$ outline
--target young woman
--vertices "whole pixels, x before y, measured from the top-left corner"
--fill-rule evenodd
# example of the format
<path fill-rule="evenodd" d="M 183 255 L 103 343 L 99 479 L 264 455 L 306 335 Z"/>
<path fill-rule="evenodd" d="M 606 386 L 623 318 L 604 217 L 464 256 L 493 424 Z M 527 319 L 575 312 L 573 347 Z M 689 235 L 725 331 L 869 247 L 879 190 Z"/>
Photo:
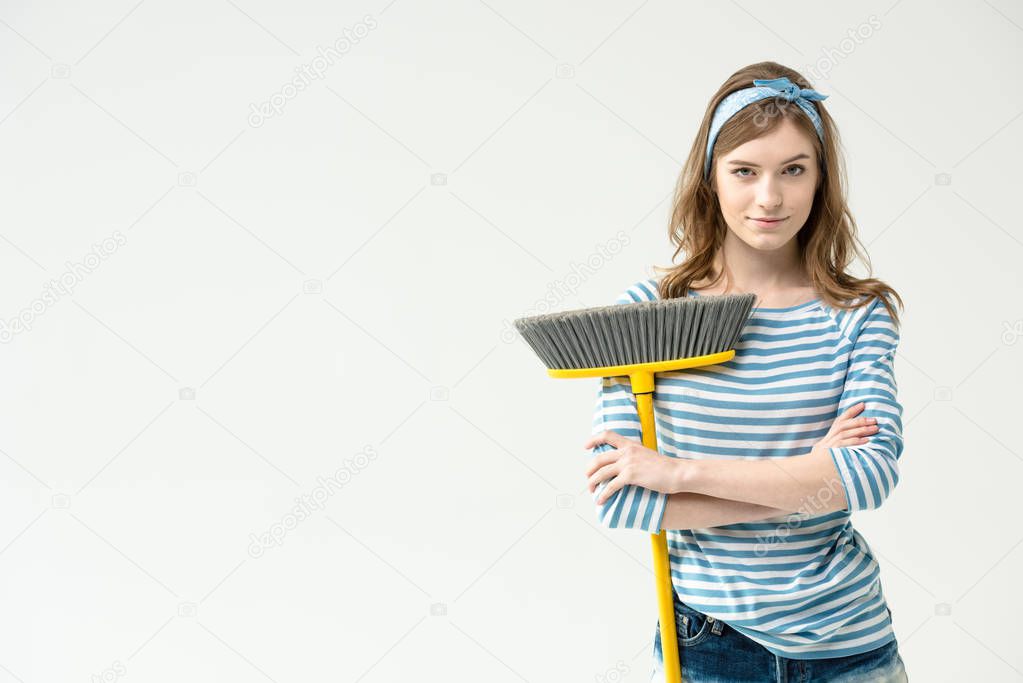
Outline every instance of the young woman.
<path fill-rule="evenodd" d="M 616 302 L 754 292 L 758 301 L 729 362 L 658 375 L 654 399 L 660 453 L 641 446 L 639 421 L 627 377 L 601 380 L 587 475 L 604 526 L 667 532 L 683 681 L 781 681 L 907 681 L 872 549 L 851 524 L 852 511 L 879 508 L 898 482 L 898 461 L 903 449 L 901 410 L 893 367 L 899 337 L 895 290 L 877 279 L 859 279 L 845 272 L 857 243 L 855 223 L 846 204 L 838 131 L 816 92 L 799 73 L 771 61 L 747 66 L 730 77 L 713 97 L 678 183 L 669 235 L 684 261 L 628 288 Z M 654 642 L 654 681 L 664 681 L 659 623 Z"/>

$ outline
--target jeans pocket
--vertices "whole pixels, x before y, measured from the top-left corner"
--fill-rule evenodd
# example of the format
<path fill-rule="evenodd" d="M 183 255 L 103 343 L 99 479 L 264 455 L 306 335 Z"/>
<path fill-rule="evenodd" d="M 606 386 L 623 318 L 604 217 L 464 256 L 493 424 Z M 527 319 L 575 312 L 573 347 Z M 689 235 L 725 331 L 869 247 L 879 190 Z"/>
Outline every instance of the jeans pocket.
<path fill-rule="evenodd" d="M 714 619 L 680 602 L 675 601 L 675 617 L 679 644 L 684 647 L 689 647 L 699 644 L 709 635 Z"/>

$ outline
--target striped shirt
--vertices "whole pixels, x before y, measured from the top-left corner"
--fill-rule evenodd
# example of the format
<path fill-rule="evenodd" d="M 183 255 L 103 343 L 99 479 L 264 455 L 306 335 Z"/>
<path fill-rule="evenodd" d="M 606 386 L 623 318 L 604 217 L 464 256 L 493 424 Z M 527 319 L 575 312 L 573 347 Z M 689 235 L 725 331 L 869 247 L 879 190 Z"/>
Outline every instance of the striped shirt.
<path fill-rule="evenodd" d="M 879 508 L 898 482 L 898 461 L 903 448 L 901 411 L 893 368 L 899 333 L 882 302 L 871 296 L 871 302 L 852 310 L 834 309 L 818 299 L 788 308 L 754 308 L 735 348 L 735 357 L 725 363 L 657 374 L 653 400 L 659 453 L 687 459 L 744 459 L 779 458 L 804 454 L 825 436 L 837 416 L 857 403 L 866 402 L 858 417 L 876 417 L 878 429 L 864 445 L 829 448 L 841 483 L 825 486 L 797 512 L 760 521 L 697 529 L 666 531 L 673 586 L 683 603 L 726 623 L 775 654 L 797 660 L 846 656 L 873 650 L 895 639 L 880 580 L 878 563 L 866 541 L 851 525 L 851 511 Z M 596 509 L 603 526 L 660 532 L 668 495 L 628 484 Z M 611 430 L 639 441 L 640 423 L 628 377 L 601 378 L 592 433 Z M 659 298 L 656 279 L 634 283 L 614 303 L 623 304 Z M 843 489 L 849 506 L 839 512 L 813 513 Z M 613 447 L 603 443 L 592 450 L 594 455 Z M 594 501 L 607 485 L 603 481 L 594 492 Z"/>

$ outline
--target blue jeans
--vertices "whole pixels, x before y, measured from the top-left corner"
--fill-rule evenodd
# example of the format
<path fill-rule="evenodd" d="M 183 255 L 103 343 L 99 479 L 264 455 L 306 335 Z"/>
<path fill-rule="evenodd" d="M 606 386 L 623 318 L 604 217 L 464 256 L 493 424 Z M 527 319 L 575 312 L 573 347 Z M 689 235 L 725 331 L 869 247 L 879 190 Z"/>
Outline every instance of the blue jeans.
<path fill-rule="evenodd" d="M 898 652 L 897 640 L 865 653 L 841 657 L 805 660 L 787 658 L 776 655 L 731 627 L 688 606 L 672 591 L 675 604 L 675 616 L 683 683 L 814 683 L 818 682 L 841 683 L 903 683 L 908 681 L 903 662 Z M 650 683 L 665 683 L 665 674 L 661 666 L 662 656 L 659 619 L 654 644 L 654 668 Z"/>

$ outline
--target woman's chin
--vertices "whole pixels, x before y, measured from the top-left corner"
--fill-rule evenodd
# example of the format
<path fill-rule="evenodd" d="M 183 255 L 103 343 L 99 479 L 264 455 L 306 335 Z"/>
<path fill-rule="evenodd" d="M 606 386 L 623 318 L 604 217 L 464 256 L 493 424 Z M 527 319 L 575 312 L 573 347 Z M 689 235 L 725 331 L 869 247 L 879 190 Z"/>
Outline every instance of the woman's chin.
<path fill-rule="evenodd" d="M 793 235 L 776 233 L 761 233 L 753 231 L 744 241 L 750 246 L 755 249 L 766 251 L 773 251 L 783 246 L 789 242 Z"/>

